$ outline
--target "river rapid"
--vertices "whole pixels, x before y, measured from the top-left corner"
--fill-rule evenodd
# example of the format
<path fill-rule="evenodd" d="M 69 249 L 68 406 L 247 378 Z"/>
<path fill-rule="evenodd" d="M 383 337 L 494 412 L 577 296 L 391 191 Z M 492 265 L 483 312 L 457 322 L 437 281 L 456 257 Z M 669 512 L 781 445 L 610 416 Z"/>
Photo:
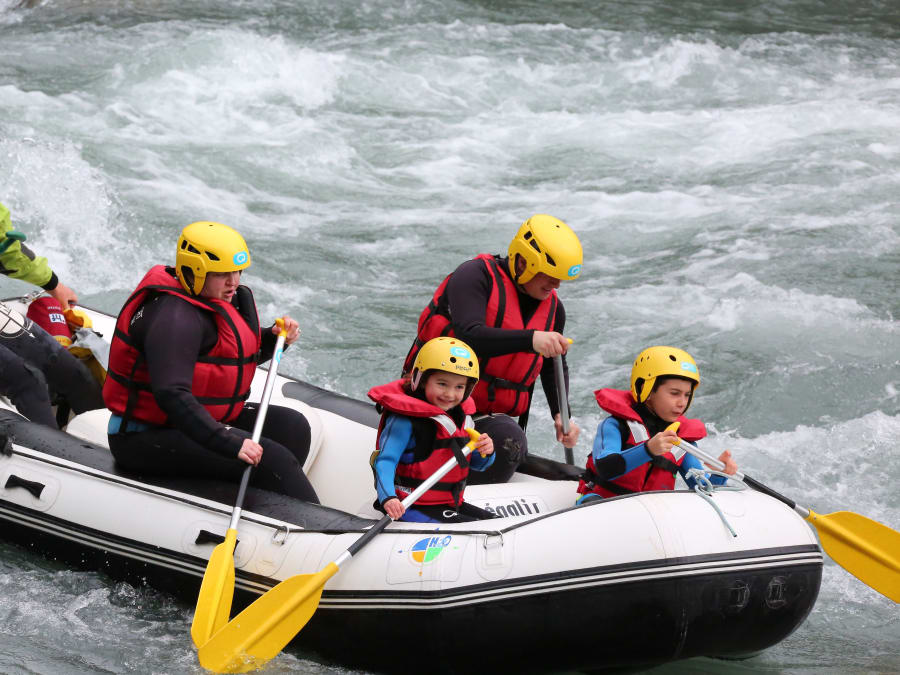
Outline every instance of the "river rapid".
<path fill-rule="evenodd" d="M 626 388 L 634 354 L 653 343 L 684 347 L 696 357 L 703 377 L 691 410 L 709 424 L 708 451 L 732 450 L 742 470 L 819 513 L 850 509 L 900 530 L 900 327 L 900 224 L 900 5 L 889 0 L 663 1 L 608 2 L 312 0 L 306 2 L 234 0 L 0 0 L 0 201 L 83 304 L 114 313 L 150 265 L 171 262 L 178 233 L 187 222 L 215 219 L 238 228 L 249 242 L 254 265 L 245 273 L 266 322 L 285 312 L 299 319 L 304 335 L 282 362 L 282 372 L 354 397 L 396 376 L 422 308 L 444 275 L 477 252 L 502 252 L 525 217 L 546 211 L 570 223 L 585 245 L 584 273 L 559 290 L 568 314 L 573 415 L 584 430 L 575 453 L 582 465 L 602 416 L 590 392 L 601 387 Z M 13 674 L 90 673 L 201 673 L 187 634 L 193 608 L 161 593 L 63 567 L 16 547 L 0 543 L 0 672 Z M 805 623 L 783 643 L 745 662 L 698 659 L 653 670 L 660 673 L 900 673 L 900 620 L 896 606 L 828 561 L 817 605 Z M 542 393 L 537 394 L 528 428 L 532 453 L 562 459 Z M 265 672 L 348 672 L 294 650 L 272 661 Z M 1 278 L 3 296 L 23 293 L 26 285 Z"/>

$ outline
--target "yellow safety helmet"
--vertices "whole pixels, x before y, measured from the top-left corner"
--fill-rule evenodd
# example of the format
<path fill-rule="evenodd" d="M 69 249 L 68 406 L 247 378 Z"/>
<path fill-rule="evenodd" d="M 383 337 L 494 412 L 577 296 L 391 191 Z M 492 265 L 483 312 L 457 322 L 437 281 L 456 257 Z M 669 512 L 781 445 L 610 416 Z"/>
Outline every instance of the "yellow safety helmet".
<path fill-rule="evenodd" d="M 184 289 L 195 296 L 200 294 L 208 272 L 230 272 L 245 269 L 251 265 L 251 260 L 246 242 L 238 232 L 225 224 L 208 221 L 201 221 L 190 224 L 184 228 L 178 241 L 176 255 L 176 274 Z"/>
<path fill-rule="evenodd" d="M 643 403 L 648 397 L 652 391 L 658 377 L 677 377 L 692 381 L 691 400 L 694 391 L 700 382 L 699 370 L 695 361 L 686 351 L 668 346 L 653 346 L 642 351 L 636 358 L 633 365 L 631 375 L 631 392 L 635 401 Z"/>
<path fill-rule="evenodd" d="M 457 338 L 447 336 L 434 338 L 425 343 L 419 351 L 414 362 L 411 374 L 410 386 L 412 391 L 416 391 L 421 383 L 423 374 L 429 370 L 438 370 L 467 377 L 469 381 L 466 390 L 466 398 L 470 393 L 479 379 L 479 363 L 473 350 L 466 344 Z"/>
<path fill-rule="evenodd" d="M 539 272 L 564 281 L 576 279 L 581 272 L 583 260 L 583 250 L 577 235 L 566 223 L 552 216 L 544 214 L 536 214 L 524 222 L 510 243 L 508 251 L 510 272 L 514 280 L 520 284 L 527 283 Z M 516 270 L 516 255 L 521 256 L 526 264 L 525 270 L 517 277 Z"/>

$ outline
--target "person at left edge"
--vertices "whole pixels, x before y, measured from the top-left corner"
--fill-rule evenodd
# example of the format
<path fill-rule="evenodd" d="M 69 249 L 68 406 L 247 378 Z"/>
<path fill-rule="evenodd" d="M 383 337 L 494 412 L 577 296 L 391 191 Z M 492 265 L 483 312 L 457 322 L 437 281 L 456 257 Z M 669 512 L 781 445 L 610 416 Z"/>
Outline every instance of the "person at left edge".
<path fill-rule="evenodd" d="M 84 365 L 70 353 L 45 330 L 7 304 L 0 303 L 0 394 L 7 396 L 19 412 L 33 422 L 56 428 L 67 423 L 67 416 L 59 421 L 53 411 L 53 405 L 79 413 L 104 407 L 99 384 Z M 0 273 L 41 287 L 65 309 L 75 305 L 78 297 L 73 290 L 61 282 L 51 268 L 46 258 L 38 256 L 20 241 L 13 241 L 0 254 Z M 11 214 L 5 205 L 0 204 L 0 242 L 12 229 Z"/>
<path fill-rule="evenodd" d="M 318 504 L 317 495 L 301 469 L 309 451 L 310 427 L 303 414 L 283 406 L 270 405 L 258 445 L 250 438 L 259 405 L 245 404 L 257 364 L 272 358 L 278 326 L 261 331 L 252 292 L 239 283 L 242 271 L 252 264 L 244 237 L 230 227 L 217 222 L 196 222 L 184 228 L 176 246 L 175 268 L 158 265 L 150 269 L 124 305 L 118 317 L 110 351 L 109 367 L 103 392 L 107 407 L 112 411 L 108 431 L 110 449 L 119 466 L 138 473 L 239 480 L 247 463 L 255 465 L 250 484 Z M 297 321 L 285 316 L 286 346 L 298 338 Z"/>
<path fill-rule="evenodd" d="M 493 518 L 493 514 L 463 501 L 469 469 L 484 471 L 495 459 L 493 442 L 487 434 L 481 434 L 472 453 L 465 458 L 460 450 L 470 440 L 466 428 L 474 427 L 470 415 L 475 409 L 470 396 L 479 376 L 479 363 L 473 351 L 463 341 L 450 337 L 439 337 L 428 341 L 418 352 L 410 377 L 372 388 L 368 394 L 383 412 L 372 460 L 377 498 L 375 506 L 395 520 L 410 522 L 463 522 Z M 409 508 L 405 510 L 401 501 L 454 456 L 458 464 Z"/>

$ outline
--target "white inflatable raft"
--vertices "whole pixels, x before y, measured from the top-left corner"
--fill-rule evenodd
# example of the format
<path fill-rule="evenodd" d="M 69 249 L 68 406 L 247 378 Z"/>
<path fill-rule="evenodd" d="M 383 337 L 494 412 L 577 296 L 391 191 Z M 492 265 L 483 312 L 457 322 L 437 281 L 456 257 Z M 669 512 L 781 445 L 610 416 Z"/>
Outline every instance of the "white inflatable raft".
<path fill-rule="evenodd" d="M 752 490 L 715 491 L 709 499 L 689 491 L 645 493 L 574 506 L 576 482 L 518 474 L 507 484 L 469 486 L 465 499 L 502 516 L 494 520 L 436 526 L 395 523 L 375 539 L 326 584 L 317 612 L 295 640 L 303 648 L 353 668 L 409 672 L 411 668 L 455 672 L 596 670 L 619 667 L 643 667 L 700 655 L 732 657 L 748 656 L 783 640 L 806 618 L 816 600 L 824 559 L 811 529 L 784 504 Z M 65 433 L 31 424 L 0 399 L 0 433 L 8 440 L 0 459 L 0 537 L 81 566 L 168 591 L 193 604 L 210 554 L 226 530 L 238 485 L 136 476 L 118 471 L 106 446 L 107 411 L 93 411 L 74 418 Z M 312 447 L 304 468 L 324 505 L 317 506 L 252 488 L 248 491 L 236 549 L 236 610 L 286 577 L 317 572 L 356 540 L 380 515 L 371 507 L 375 496 L 369 464 L 378 417 L 372 406 L 279 375 L 271 403 L 301 410 L 312 426 Z M 571 469 L 550 460 L 535 460 L 528 471 L 554 478 L 573 475 Z M 112 334 L 113 317 L 91 312 L 97 331 Z M 250 398 L 258 401 L 266 373 L 259 371 Z"/>

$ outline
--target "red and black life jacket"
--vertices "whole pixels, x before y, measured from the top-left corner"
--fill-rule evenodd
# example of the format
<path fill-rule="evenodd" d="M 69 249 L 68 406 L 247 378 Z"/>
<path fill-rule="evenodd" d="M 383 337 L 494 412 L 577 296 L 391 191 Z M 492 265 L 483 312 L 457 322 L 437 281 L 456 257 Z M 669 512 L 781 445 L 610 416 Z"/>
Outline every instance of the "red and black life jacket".
<path fill-rule="evenodd" d="M 240 304 L 247 315 L 243 314 L 233 305 L 221 300 L 190 295 L 182 288 L 172 269 L 160 265 L 151 268 L 125 303 L 119 315 L 111 342 L 108 375 L 103 389 L 104 401 L 111 411 L 123 417 L 123 422 L 133 419 L 152 424 L 165 425 L 168 416 L 157 404 L 150 387 L 149 373 L 143 353 L 135 346 L 130 331 L 132 318 L 150 298 L 159 293 L 171 294 L 205 311 L 213 313 L 218 335 L 216 344 L 208 353 L 199 355 L 193 373 L 192 393 L 213 418 L 221 422 L 231 421 L 241 412 L 244 401 L 248 398 L 261 344 L 259 322 L 251 291 L 242 285 L 238 289 Z"/>
<path fill-rule="evenodd" d="M 378 450 L 386 419 L 389 414 L 397 414 L 412 418 L 415 443 L 412 462 L 399 461 L 396 469 L 394 489 L 399 499 L 403 499 L 437 471 L 448 459 L 457 458 L 457 464 L 438 482 L 415 502 L 424 505 L 450 505 L 457 507 L 462 503 L 464 490 L 470 466 L 469 461 L 462 453 L 462 449 L 470 439 L 464 428 L 474 426 L 470 416 L 475 410 L 470 397 L 466 399 L 454 410 L 445 412 L 435 405 L 406 393 L 403 379 L 370 389 L 368 395 L 383 411 L 376 438 L 376 455 Z M 452 414 L 462 418 L 462 424 L 457 424 Z"/>
<path fill-rule="evenodd" d="M 607 497 L 645 491 L 674 489 L 676 474 L 686 454 L 683 449 L 677 447 L 661 456 L 654 456 L 651 461 L 611 480 L 605 480 L 596 474 L 592 453 L 588 457 L 585 475 L 580 482 L 577 491 L 581 494 L 592 492 Z M 594 392 L 596 400 L 602 409 L 609 413 L 617 420 L 622 433 L 623 449 L 635 446 L 650 439 L 650 435 L 643 420 L 632 406 L 634 400 L 630 391 L 603 389 Z M 706 437 L 705 425 L 698 419 L 690 419 L 680 416 L 677 420 L 680 424 L 678 434 L 680 438 L 693 442 Z"/>
<path fill-rule="evenodd" d="M 523 415 L 529 408 L 532 388 L 540 373 L 543 359 L 539 354 L 530 351 L 506 354 L 480 359 L 480 378 L 471 396 L 478 414 L 503 413 L 513 416 Z M 553 331 L 559 298 L 555 290 L 539 304 L 527 323 L 523 323 L 517 286 L 503 268 L 499 256 L 481 254 L 475 258 L 484 263 L 493 282 L 486 310 L 485 324 L 496 328 Z M 420 315 L 417 336 L 406 358 L 403 372 L 410 373 L 418 351 L 429 340 L 436 337 L 454 335 L 445 297 L 446 288 L 452 274 L 446 277 L 436 290 L 431 301 Z"/>

